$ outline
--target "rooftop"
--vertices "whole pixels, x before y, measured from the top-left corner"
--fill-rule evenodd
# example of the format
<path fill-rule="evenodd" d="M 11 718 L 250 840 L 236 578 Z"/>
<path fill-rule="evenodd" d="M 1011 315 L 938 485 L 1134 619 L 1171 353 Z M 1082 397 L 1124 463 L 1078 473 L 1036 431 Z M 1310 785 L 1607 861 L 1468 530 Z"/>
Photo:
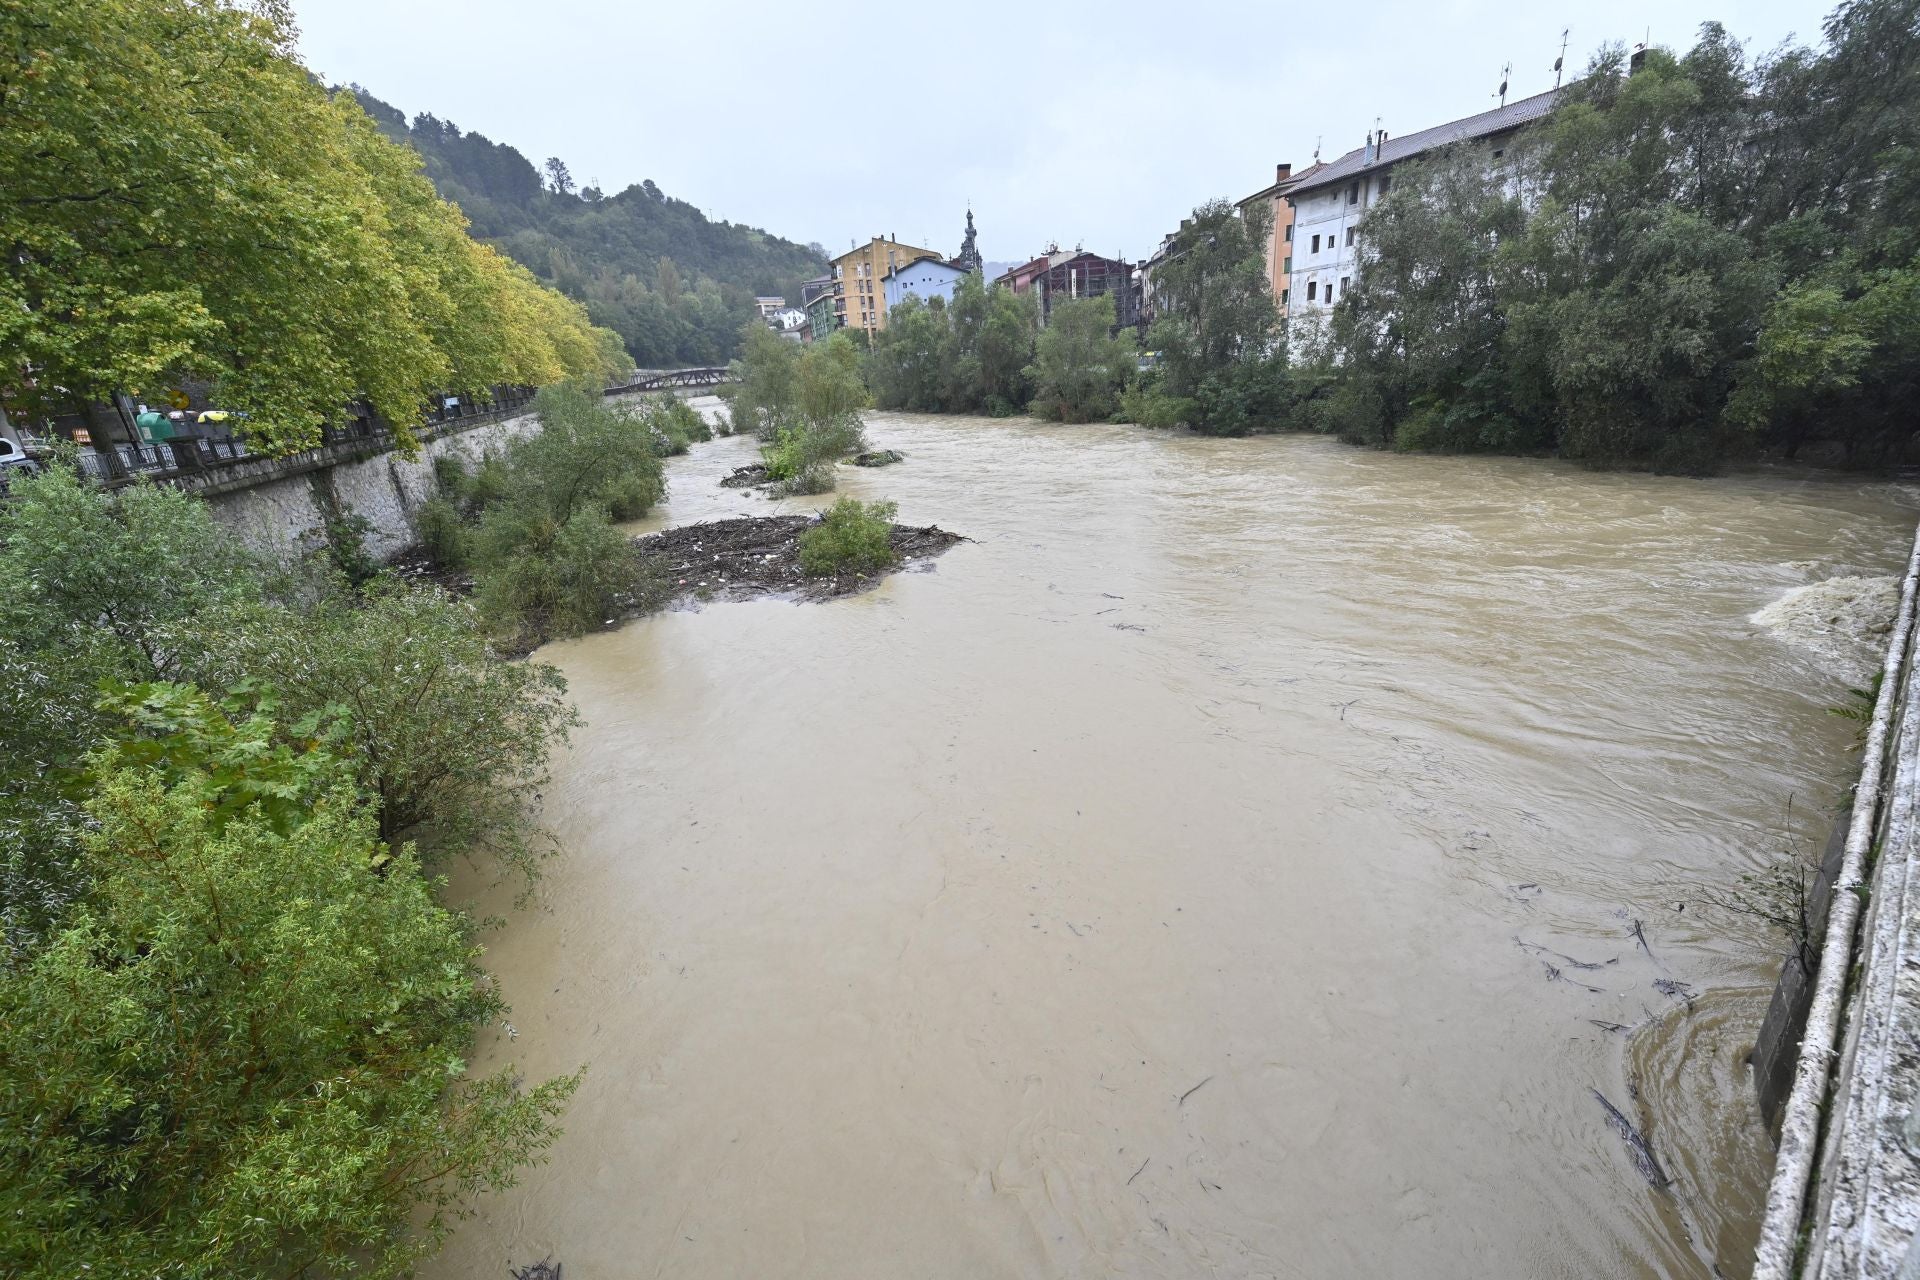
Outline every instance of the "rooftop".
<path fill-rule="evenodd" d="M 1500 133 L 1540 119 L 1548 114 L 1561 90 L 1550 90 L 1489 111 L 1399 137 L 1392 137 L 1380 147 L 1378 156 L 1369 164 L 1365 147 L 1355 149 L 1327 164 L 1304 172 L 1289 188 L 1294 194 L 1331 185 L 1381 166 L 1389 165 L 1453 143 Z"/>

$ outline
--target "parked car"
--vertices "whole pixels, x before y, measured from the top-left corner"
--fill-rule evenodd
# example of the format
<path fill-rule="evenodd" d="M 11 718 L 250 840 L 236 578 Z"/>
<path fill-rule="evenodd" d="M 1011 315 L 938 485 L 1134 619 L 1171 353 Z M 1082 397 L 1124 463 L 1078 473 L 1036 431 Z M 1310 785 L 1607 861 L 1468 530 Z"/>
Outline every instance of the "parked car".
<path fill-rule="evenodd" d="M 38 473 L 42 468 L 38 460 L 24 451 L 20 445 L 7 437 L 0 437 L 0 493 L 4 492 L 11 477 Z"/>

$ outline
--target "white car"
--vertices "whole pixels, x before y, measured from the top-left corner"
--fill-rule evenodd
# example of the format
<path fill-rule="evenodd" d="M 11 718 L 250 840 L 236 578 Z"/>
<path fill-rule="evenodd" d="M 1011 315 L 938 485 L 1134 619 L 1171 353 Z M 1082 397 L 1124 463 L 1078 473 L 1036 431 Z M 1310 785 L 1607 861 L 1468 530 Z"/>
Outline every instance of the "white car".
<path fill-rule="evenodd" d="M 8 438 L 0 436 L 0 486 L 4 486 L 6 478 L 15 474 L 33 474 L 41 470 L 40 463 L 25 452 L 19 444 Z"/>

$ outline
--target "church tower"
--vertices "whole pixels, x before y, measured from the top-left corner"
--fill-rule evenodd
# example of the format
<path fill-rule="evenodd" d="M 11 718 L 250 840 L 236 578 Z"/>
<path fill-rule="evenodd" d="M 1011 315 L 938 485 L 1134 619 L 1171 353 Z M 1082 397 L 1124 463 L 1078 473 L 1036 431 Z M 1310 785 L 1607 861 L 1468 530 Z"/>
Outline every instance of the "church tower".
<path fill-rule="evenodd" d="M 977 247 L 975 226 L 970 206 L 966 218 L 966 229 L 962 247 L 959 253 L 952 261 L 952 265 L 970 273 L 980 271 L 984 263 Z"/>

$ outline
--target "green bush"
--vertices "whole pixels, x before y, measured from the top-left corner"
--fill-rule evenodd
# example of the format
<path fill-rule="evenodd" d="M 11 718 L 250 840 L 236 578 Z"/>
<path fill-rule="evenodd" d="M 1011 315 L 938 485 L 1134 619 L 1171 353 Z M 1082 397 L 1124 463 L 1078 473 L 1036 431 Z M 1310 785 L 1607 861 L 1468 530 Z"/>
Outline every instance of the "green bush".
<path fill-rule="evenodd" d="M 853 498 L 840 498 L 821 518 L 818 524 L 804 532 L 799 539 L 799 558 L 803 571 L 810 576 L 832 576 L 844 573 L 864 574 L 874 572 L 895 562 L 896 556 L 890 545 L 893 518 L 897 511 L 896 504 L 885 500 L 864 504 Z"/>
<path fill-rule="evenodd" d="M 434 563 L 444 568 L 459 568 L 467 563 L 470 552 L 470 532 L 455 504 L 445 496 L 437 494 L 425 503 L 414 517 L 415 532 L 421 546 Z"/>
<path fill-rule="evenodd" d="M 1153 386 L 1136 386 L 1129 388 L 1121 397 L 1118 419 L 1154 429 L 1167 429 L 1188 425 L 1197 415 L 1197 405 L 1193 399 L 1171 396 Z"/>
<path fill-rule="evenodd" d="M 429 862 L 485 853 L 529 877 L 551 842 L 532 821 L 532 800 L 544 780 L 549 754 L 580 721 L 564 700 L 565 682 L 556 669 L 542 663 L 509 661 L 494 653 L 472 607 L 433 587 L 406 586 L 383 580 L 361 596 L 327 599 L 302 612 L 265 604 L 232 609 L 211 617 L 198 654 L 187 672 L 202 688 L 269 688 L 274 712 L 289 723 L 334 718 L 385 841 L 415 840 Z"/>
<path fill-rule="evenodd" d="M 357 795 L 350 767 L 313 744 L 274 747 L 284 736 L 259 716 L 235 725 L 195 690 L 156 684 L 139 691 L 139 702 L 169 722 L 170 732 L 103 755 L 93 775 L 84 850 L 92 887 L 48 941 L 0 970 L 0 1261 L 6 1276 L 401 1276 L 434 1250 L 474 1193 L 512 1184 L 516 1167 L 540 1159 L 577 1075 L 524 1087 L 510 1066 L 486 1076 L 464 1074 L 477 1030 L 505 1015 L 504 1003 L 480 970 L 470 924 L 437 902 L 409 847 L 387 847 Z"/>
<path fill-rule="evenodd" d="M 502 632 L 519 632 L 526 641 L 580 634 L 603 623 L 617 607 L 616 596 L 636 583 L 636 555 L 632 541 L 615 526 L 605 509 L 586 508 L 561 525 L 534 515 L 530 528 L 526 512 L 507 505 L 489 514 L 477 533 L 478 601 L 483 615 Z"/>

